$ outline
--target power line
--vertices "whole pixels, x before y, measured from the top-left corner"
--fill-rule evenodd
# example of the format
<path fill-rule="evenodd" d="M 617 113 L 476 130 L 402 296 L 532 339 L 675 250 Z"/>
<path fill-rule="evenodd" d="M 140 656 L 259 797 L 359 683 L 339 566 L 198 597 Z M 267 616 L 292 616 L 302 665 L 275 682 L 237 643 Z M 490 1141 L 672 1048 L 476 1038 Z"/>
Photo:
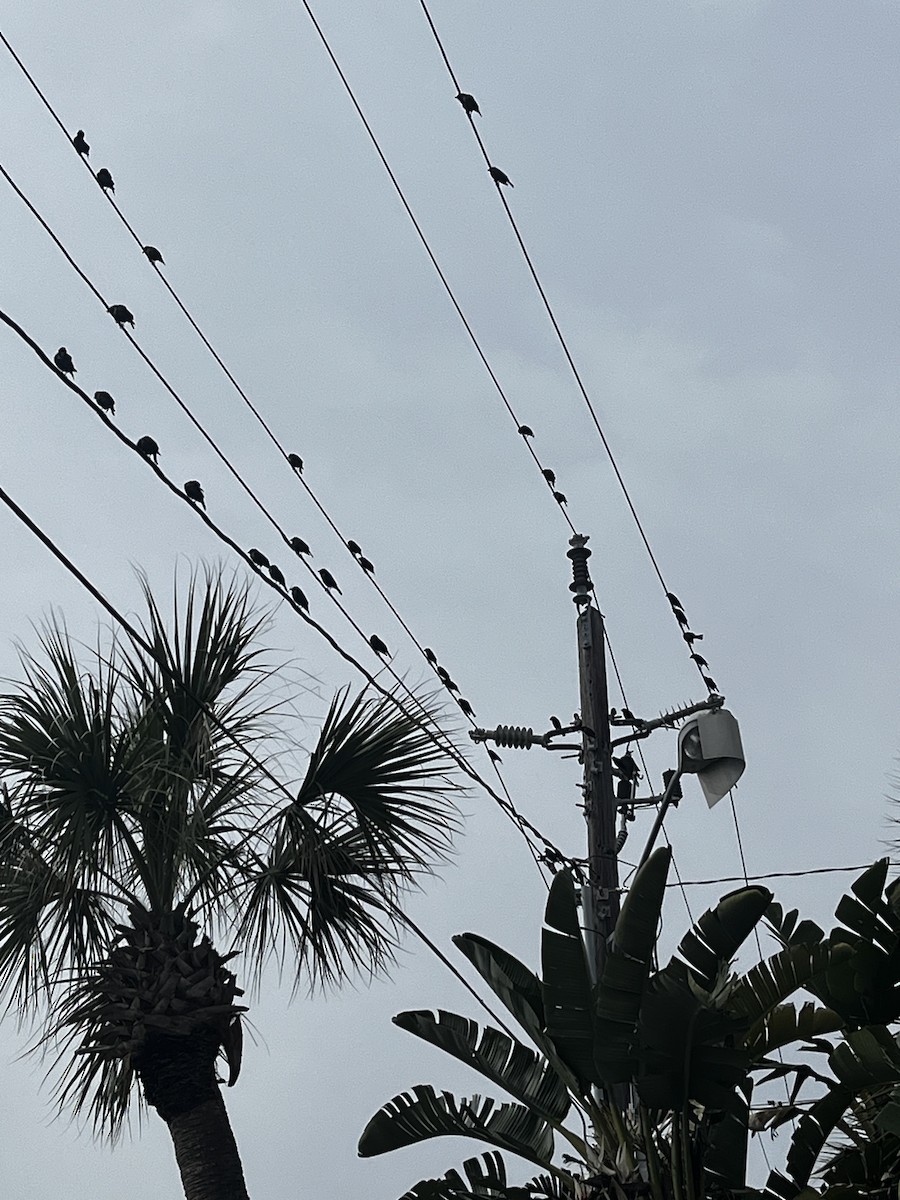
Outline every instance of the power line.
<path fill-rule="evenodd" d="M 780 878 L 796 878 L 835 873 L 842 873 L 861 872 L 866 870 L 873 864 L 869 864 L 812 868 L 792 871 L 771 872 L 757 875 L 742 875 L 683 881 L 683 887 L 706 886 L 727 883 L 748 883 Z M 900 867 L 900 860 L 888 860 L 888 865 L 894 867 Z M 666 887 L 674 887 L 680 885 L 672 883 Z"/>

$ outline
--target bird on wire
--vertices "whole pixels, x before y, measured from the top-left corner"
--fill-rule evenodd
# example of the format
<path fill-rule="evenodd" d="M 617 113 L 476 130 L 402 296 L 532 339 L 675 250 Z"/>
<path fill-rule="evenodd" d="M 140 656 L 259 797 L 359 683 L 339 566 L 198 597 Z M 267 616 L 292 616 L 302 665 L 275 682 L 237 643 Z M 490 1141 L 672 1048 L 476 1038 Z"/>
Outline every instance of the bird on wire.
<path fill-rule="evenodd" d="M 691 646 L 696 641 L 703 640 L 703 635 L 687 630 L 682 635 L 684 640 Z"/>
<path fill-rule="evenodd" d="M 284 587 L 286 582 L 284 576 L 279 567 L 275 564 L 269 564 L 268 569 L 269 576 L 277 584 Z"/>
<path fill-rule="evenodd" d="M 343 594 L 334 577 L 326 567 L 319 570 L 319 575 L 326 588 L 335 590 L 341 595 Z"/>
<path fill-rule="evenodd" d="M 673 612 L 679 624 L 684 628 L 689 628 L 689 621 L 685 613 L 680 609 L 673 608 Z"/>
<path fill-rule="evenodd" d="M 550 722 L 555 731 L 562 731 L 562 724 L 558 717 L 551 715 L 550 718 Z"/>
<path fill-rule="evenodd" d="M 459 707 L 464 714 L 470 718 L 474 718 L 475 714 L 469 702 L 465 699 L 460 697 L 457 701 Z"/>
<path fill-rule="evenodd" d="M 349 539 L 346 543 L 348 549 L 355 558 L 359 559 L 362 553 L 361 548 L 353 539 Z"/>
<path fill-rule="evenodd" d="M 108 307 L 108 312 L 121 328 L 128 324 L 134 329 L 134 316 L 126 306 L 121 304 L 115 304 Z"/>
<path fill-rule="evenodd" d="M 295 604 L 304 611 L 309 611 L 309 603 L 303 591 L 297 586 L 290 587 L 290 595 Z"/>
<path fill-rule="evenodd" d="M 450 679 L 449 672 L 444 668 L 440 666 L 436 666 L 436 672 L 439 678 L 446 684 Z"/>
<path fill-rule="evenodd" d="M 491 165 L 488 169 L 491 177 L 496 184 L 509 187 L 514 187 L 514 185 L 506 174 L 499 168 Z"/>
<path fill-rule="evenodd" d="M 142 246 L 142 251 L 149 261 L 154 264 L 161 264 L 165 266 L 163 257 L 160 251 L 155 246 L 149 245 Z"/>
<path fill-rule="evenodd" d="M 54 363 L 59 371 L 64 374 L 74 375 L 76 371 L 72 358 L 64 346 L 59 348 L 54 356 Z"/>
<path fill-rule="evenodd" d="M 359 564 L 363 570 L 369 574 L 374 574 L 374 566 L 371 561 L 361 555 L 358 560 Z"/>
<path fill-rule="evenodd" d="M 113 178 L 109 170 L 105 168 L 101 168 L 96 175 L 96 179 L 99 185 L 103 190 L 115 194 L 115 187 Z"/>
<path fill-rule="evenodd" d="M 562 506 L 567 505 L 567 497 L 562 493 L 558 491 L 553 491 L 553 497 L 557 503 Z"/>
<path fill-rule="evenodd" d="M 302 474 L 303 468 L 303 461 L 301 457 L 293 452 L 287 455 L 289 464 L 298 474 Z"/>
<path fill-rule="evenodd" d="M 157 462 L 160 451 L 158 445 L 154 439 L 148 435 L 144 435 L 137 441 L 136 446 L 137 451 L 144 457 Z"/>
<path fill-rule="evenodd" d="M 369 639 L 370 646 L 374 652 L 384 657 L 389 657 L 389 653 L 388 648 L 381 638 L 374 634 Z"/>
<path fill-rule="evenodd" d="M 474 114 L 481 115 L 480 109 L 476 100 L 470 93 L 461 92 L 456 95 L 456 98 L 463 108 L 466 114 L 470 116 Z"/>
<path fill-rule="evenodd" d="M 85 158 L 89 157 L 90 147 L 86 141 L 84 131 L 78 130 L 73 140 L 74 147 L 79 154 Z"/>
<path fill-rule="evenodd" d="M 489 757 L 493 763 L 498 764 L 502 763 L 502 758 L 496 751 L 488 749 Z"/>
<path fill-rule="evenodd" d="M 114 399 L 108 392 L 100 390 L 94 393 L 94 399 L 100 409 L 113 415 L 115 414 L 115 403 Z"/>
<path fill-rule="evenodd" d="M 670 604 L 675 608 L 683 609 L 683 606 L 677 596 L 673 593 L 667 591 L 666 597 Z"/>
<path fill-rule="evenodd" d="M 629 708 L 623 707 L 622 711 L 622 715 L 625 720 L 630 723 L 637 723 L 636 719 L 633 713 Z"/>
<path fill-rule="evenodd" d="M 704 682 L 709 689 L 713 692 L 718 692 L 718 688 L 715 680 L 708 675 L 704 674 L 703 677 Z"/>
<path fill-rule="evenodd" d="M 549 467 L 542 470 L 543 476 L 551 487 L 551 488 L 555 487 L 556 479 L 555 473 Z"/>
<path fill-rule="evenodd" d="M 431 648 L 425 647 L 423 651 L 426 659 L 432 666 L 437 667 L 437 659 L 435 654 Z"/>
<path fill-rule="evenodd" d="M 458 693 L 459 689 L 458 685 L 449 677 L 445 681 L 445 688 L 452 693 Z"/>
<path fill-rule="evenodd" d="M 205 510 L 206 507 L 203 489 L 199 481 L 195 480 L 189 480 L 184 485 L 184 494 L 193 502 L 200 505 Z"/>
<path fill-rule="evenodd" d="M 262 552 L 255 548 L 251 548 L 248 552 L 248 556 L 251 562 L 256 566 L 264 569 L 268 568 L 270 564 L 268 559 Z"/>
<path fill-rule="evenodd" d="M 519 426 L 517 432 L 522 436 L 527 438 L 535 436 L 533 431 L 528 425 L 524 425 Z"/>
<path fill-rule="evenodd" d="M 700 668 L 707 668 L 709 665 L 706 659 L 701 655 L 697 653 L 692 653 L 690 657 Z"/>
<path fill-rule="evenodd" d="M 311 556 L 312 553 L 307 543 L 301 537 L 293 537 L 289 540 L 289 544 L 296 554 Z"/>

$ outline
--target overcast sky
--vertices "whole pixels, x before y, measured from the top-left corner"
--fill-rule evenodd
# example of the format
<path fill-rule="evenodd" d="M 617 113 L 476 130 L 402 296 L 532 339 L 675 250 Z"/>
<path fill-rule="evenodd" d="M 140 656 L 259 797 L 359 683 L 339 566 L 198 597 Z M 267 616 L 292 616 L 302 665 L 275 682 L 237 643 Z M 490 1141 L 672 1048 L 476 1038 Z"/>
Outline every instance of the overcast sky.
<path fill-rule="evenodd" d="M 516 185 L 508 195 L 669 585 L 683 600 L 719 687 L 740 722 L 749 766 L 735 797 L 750 874 L 869 862 L 884 852 L 898 743 L 898 321 L 897 208 L 900 10 L 887 0 L 607 0 L 603 3 L 433 0 L 431 10 L 463 87 L 478 98 L 489 153 Z M 166 274 L 284 444 L 304 456 L 307 478 L 344 533 L 359 541 L 404 619 L 450 670 L 485 726 L 515 722 L 546 730 L 550 712 L 567 718 L 579 703 L 566 526 L 472 348 L 299 1 L 160 0 L 150 5 L 37 0 L 5 6 L 2 29 L 71 131 L 85 129 L 93 166 L 112 170 L 119 204 L 142 238 L 163 250 Z M 704 695 L 645 551 L 529 277 L 418 3 L 321 0 L 313 7 L 497 374 L 595 552 L 590 564 L 632 709 L 646 716 Z M 390 1096 L 418 1082 L 478 1091 L 480 1080 L 389 1024 L 394 1011 L 439 1005 L 477 1016 L 472 1000 L 428 953 L 411 944 L 392 980 L 294 1004 L 274 978 L 250 1013 L 259 1036 L 227 1101 L 254 1200 L 363 1196 L 392 1200 L 424 1174 L 453 1167 L 475 1147 L 445 1141 L 363 1162 L 354 1151 L 363 1124 Z M 426 679 L 424 665 L 196 338 L 7 52 L 0 48 L 4 113 L 1 160 L 105 295 L 136 313 L 138 339 L 267 505 L 337 575 L 359 624 L 385 638 L 410 682 Z M 223 548 L 9 331 L 2 329 L 2 483 L 121 609 L 137 607 L 136 565 L 168 593 L 175 567 L 219 558 Z M 276 537 L 7 185 L 0 182 L 1 306 L 51 354 L 65 343 L 86 389 L 112 392 L 123 431 L 155 436 L 173 479 L 201 479 L 211 514 L 238 540 L 285 562 Z M 5 1194 L 26 1200 L 154 1200 L 180 1192 L 167 1134 L 156 1116 L 113 1152 L 53 1116 L 37 1064 L 16 1059 L 26 1042 L 10 1020 L 0 1027 L 0 1172 Z M 536 963 L 544 887 L 522 840 L 485 793 L 472 792 L 456 859 L 411 910 L 437 942 L 471 928 Z M 4 561 L 0 674 L 16 674 L 15 638 L 34 645 L 33 623 L 57 607 L 78 637 L 90 638 L 97 607 L 12 517 L 0 515 Z M 583 853 L 577 763 L 537 751 L 505 754 L 506 781 L 522 810 L 569 854 Z M 696 785 L 666 824 L 685 880 L 741 873 L 728 802 L 708 812 Z M 309 743 L 332 690 L 353 678 L 324 642 L 288 612 L 277 615 L 271 643 L 320 682 L 298 700 Z M 827 924 L 847 874 L 776 881 L 777 897 Z M 338 612 L 316 592 L 313 611 L 344 644 L 375 664 Z M 675 734 L 659 732 L 646 748 L 654 780 L 674 761 Z M 688 913 L 674 891 L 666 915 L 666 937 L 683 933 Z M 732 885 L 687 889 L 694 916 Z M 643 818 L 623 854 L 637 854 L 648 830 Z"/>

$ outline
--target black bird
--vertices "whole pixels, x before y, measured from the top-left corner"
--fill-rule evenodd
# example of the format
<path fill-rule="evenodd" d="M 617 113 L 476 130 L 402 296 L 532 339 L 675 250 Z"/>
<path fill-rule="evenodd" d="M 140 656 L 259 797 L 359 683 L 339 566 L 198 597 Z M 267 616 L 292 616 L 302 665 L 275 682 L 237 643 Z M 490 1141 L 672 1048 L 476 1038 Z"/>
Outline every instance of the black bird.
<path fill-rule="evenodd" d="M 294 453 L 290 453 L 288 456 L 289 465 L 300 474 L 302 474 L 303 468 L 303 461 L 301 457 Z"/>
<path fill-rule="evenodd" d="M 90 155 L 90 147 L 85 138 L 84 130 L 78 130 L 73 140 L 74 147 L 79 154 L 86 158 Z"/>
<path fill-rule="evenodd" d="M 436 672 L 439 678 L 446 684 L 450 679 L 448 671 L 444 668 L 440 666 L 436 666 Z"/>
<path fill-rule="evenodd" d="M 424 654 L 428 662 L 433 666 L 437 666 L 437 661 L 436 656 L 431 648 L 425 647 L 424 650 Z"/>
<path fill-rule="evenodd" d="M 359 558 L 361 555 L 361 548 L 354 540 L 350 539 L 346 543 L 348 549 L 354 557 Z"/>
<path fill-rule="evenodd" d="M 614 720 L 617 715 L 617 709 L 614 707 L 609 710 L 609 719 Z"/>
<path fill-rule="evenodd" d="M 683 609 L 683 606 L 677 596 L 671 592 L 667 592 L 666 597 L 672 606 Z"/>
<path fill-rule="evenodd" d="M 527 425 L 522 425 L 518 427 L 518 432 L 521 436 L 526 437 L 535 437 L 533 430 Z"/>
<path fill-rule="evenodd" d="M 704 682 L 710 690 L 714 692 L 718 692 L 718 688 L 716 683 L 714 679 L 709 676 L 704 674 L 703 677 Z"/>
<path fill-rule="evenodd" d="M 270 564 L 268 567 L 268 572 L 271 579 L 279 585 L 283 587 L 285 586 L 285 577 L 276 564 Z"/>
<path fill-rule="evenodd" d="M 637 764 L 630 752 L 626 751 L 624 755 L 620 757 L 613 756 L 612 761 L 618 769 L 623 777 L 630 780 L 636 778 L 639 774 L 639 769 Z"/>
<path fill-rule="evenodd" d="M 156 463 L 160 451 L 158 445 L 154 439 L 148 435 L 140 437 L 136 444 L 137 451 L 144 457 L 152 460 Z"/>
<path fill-rule="evenodd" d="M 105 168 L 101 168 L 96 175 L 96 180 L 103 190 L 111 192 L 114 194 L 115 190 L 114 182 L 110 172 Z"/>
<path fill-rule="evenodd" d="M 469 702 L 463 698 L 458 698 L 457 703 L 463 713 L 471 718 L 474 718 L 475 714 Z"/>
<path fill-rule="evenodd" d="M 108 307 L 108 311 L 120 327 L 130 325 L 134 329 L 134 316 L 125 305 L 117 304 Z"/>
<path fill-rule="evenodd" d="M 191 501 L 196 503 L 205 509 L 205 496 L 200 482 L 196 480 L 189 480 L 184 485 L 184 493 Z"/>
<path fill-rule="evenodd" d="M 488 749 L 489 757 L 493 763 L 502 763 L 502 758 L 496 751 Z"/>
<path fill-rule="evenodd" d="M 689 628 L 689 621 L 685 613 L 680 609 L 673 608 L 673 612 L 679 624 L 684 628 Z"/>
<path fill-rule="evenodd" d="M 622 715 L 625 720 L 631 723 L 635 723 L 636 720 L 632 711 L 626 707 L 623 707 L 622 711 Z"/>
<path fill-rule="evenodd" d="M 553 491 L 553 497 L 559 505 L 567 505 L 567 500 L 566 496 L 562 493 L 558 491 Z"/>
<path fill-rule="evenodd" d="M 142 247 L 143 252 L 150 262 L 156 264 L 154 263 L 164 264 L 164 259 L 159 250 L 155 247 L 151 245 L 147 245 Z"/>
<path fill-rule="evenodd" d="M 54 357 L 54 363 L 61 373 L 74 376 L 76 372 L 72 359 L 65 347 L 60 347 Z"/>
<path fill-rule="evenodd" d="M 385 657 L 389 657 L 388 647 L 386 645 L 377 635 L 373 634 L 369 639 L 369 643 L 374 652 Z"/>
<path fill-rule="evenodd" d="M 296 537 L 292 537 L 289 542 L 289 544 L 294 551 L 299 555 L 311 555 L 311 551 L 307 543 L 302 538 Z"/>
<path fill-rule="evenodd" d="M 268 558 L 257 549 L 252 547 L 248 552 L 248 556 L 251 562 L 256 566 L 262 568 L 268 568 L 270 564 Z"/>
<path fill-rule="evenodd" d="M 471 94 L 461 92 L 456 95 L 456 99 L 460 102 L 465 112 L 469 115 L 476 114 L 481 115 L 479 107 L 476 100 Z"/>
<path fill-rule="evenodd" d="M 552 469 L 546 468 L 541 471 L 544 477 L 550 485 L 552 489 L 555 485 L 556 479 L 555 474 Z"/>
<path fill-rule="evenodd" d="M 98 391 L 94 393 L 94 400 L 101 409 L 114 415 L 115 413 L 115 402 L 113 397 L 106 391 Z"/>
<path fill-rule="evenodd" d="M 686 630 L 682 635 L 684 640 L 690 645 L 699 640 L 703 640 L 703 635 Z"/>
<path fill-rule="evenodd" d="M 550 720 L 551 724 L 556 731 L 562 731 L 562 725 L 558 717 L 551 715 Z"/>
<path fill-rule="evenodd" d="M 709 664 L 704 657 L 697 653 L 692 653 L 690 657 L 700 667 L 707 668 Z"/>
<path fill-rule="evenodd" d="M 450 678 L 449 678 L 444 681 L 447 689 L 452 693 L 458 693 L 459 689 L 458 685 Z"/>
<path fill-rule="evenodd" d="M 370 574 L 374 574 L 374 565 L 368 559 L 363 556 L 360 556 L 358 561 L 363 570 Z"/>
<path fill-rule="evenodd" d="M 514 187 L 508 176 L 499 168 L 490 165 L 489 172 L 492 179 L 499 185 Z"/>
<path fill-rule="evenodd" d="M 333 576 L 326 567 L 319 570 L 319 575 L 326 588 L 335 590 L 342 596 L 342 592 Z"/>
<path fill-rule="evenodd" d="M 308 611 L 309 607 L 308 601 L 304 593 L 299 587 L 293 586 L 290 590 L 291 599 L 304 611 Z"/>

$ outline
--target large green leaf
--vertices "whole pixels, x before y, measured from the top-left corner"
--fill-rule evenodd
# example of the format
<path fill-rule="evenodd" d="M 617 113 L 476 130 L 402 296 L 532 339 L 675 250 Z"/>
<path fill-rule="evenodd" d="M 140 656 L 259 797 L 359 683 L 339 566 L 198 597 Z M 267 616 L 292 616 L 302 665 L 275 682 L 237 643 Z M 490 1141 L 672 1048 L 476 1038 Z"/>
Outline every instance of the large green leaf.
<path fill-rule="evenodd" d="M 464 1177 L 454 1170 L 448 1171 L 442 1178 L 423 1179 L 402 1196 L 400 1200 L 497 1200 L 501 1197 L 508 1200 L 511 1195 L 508 1185 L 504 1160 L 498 1152 L 489 1152 L 484 1155 L 465 1160 L 463 1166 Z"/>
<path fill-rule="evenodd" d="M 553 1130 L 530 1109 L 517 1104 L 498 1104 L 491 1098 L 475 1095 L 470 1099 L 458 1099 L 448 1092 L 437 1092 L 430 1085 L 417 1085 L 410 1092 L 397 1095 L 372 1117 L 361 1135 L 357 1152 L 364 1158 L 441 1136 L 468 1136 L 487 1143 L 499 1149 L 510 1151 L 544 1168 L 551 1167 L 554 1148 Z"/>
<path fill-rule="evenodd" d="M 798 1009 L 793 1003 L 780 1004 L 766 1012 L 762 1018 L 756 1022 L 745 1040 L 745 1044 L 755 1059 L 765 1058 L 780 1048 L 798 1042 L 815 1045 L 817 1049 L 831 1052 L 831 1045 L 820 1040 L 826 1035 L 837 1031 L 843 1027 L 842 1018 L 831 1010 L 808 1001 Z"/>
<path fill-rule="evenodd" d="M 569 871 L 561 871 L 554 877 L 548 897 L 541 946 L 543 983 L 542 988 L 546 1031 L 560 1057 L 577 1076 L 582 1094 L 603 1081 L 595 1069 L 594 1056 L 595 1034 L 593 1016 L 592 988 L 585 947 L 580 928 L 574 881 Z"/>
<path fill-rule="evenodd" d="M 767 889 L 759 887 L 746 887 L 728 894 L 719 901 L 715 908 L 706 911 L 681 941 L 677 952 L 690 967 L 701 987 L 711 989 L 723 962 L 730 962 L 736 955 L 742 944 L 756 926 L 772 901 L 772 893 Z"/>
<path fill-rule="evenodd" d="M 476 1021 L 442 1010 L 436 1012 L 418 1010 L 400 1013 L 393 1018 L 394 1023 L 473 1067 L 492 1082 L 497 1083 L 514 1097 L 550 1121 L 562 1121 L 570 1106 L 568 1091 L 559 1076 L 548 1062 L 520 1042 L 489 1026 L 481 1028 Z"/>

